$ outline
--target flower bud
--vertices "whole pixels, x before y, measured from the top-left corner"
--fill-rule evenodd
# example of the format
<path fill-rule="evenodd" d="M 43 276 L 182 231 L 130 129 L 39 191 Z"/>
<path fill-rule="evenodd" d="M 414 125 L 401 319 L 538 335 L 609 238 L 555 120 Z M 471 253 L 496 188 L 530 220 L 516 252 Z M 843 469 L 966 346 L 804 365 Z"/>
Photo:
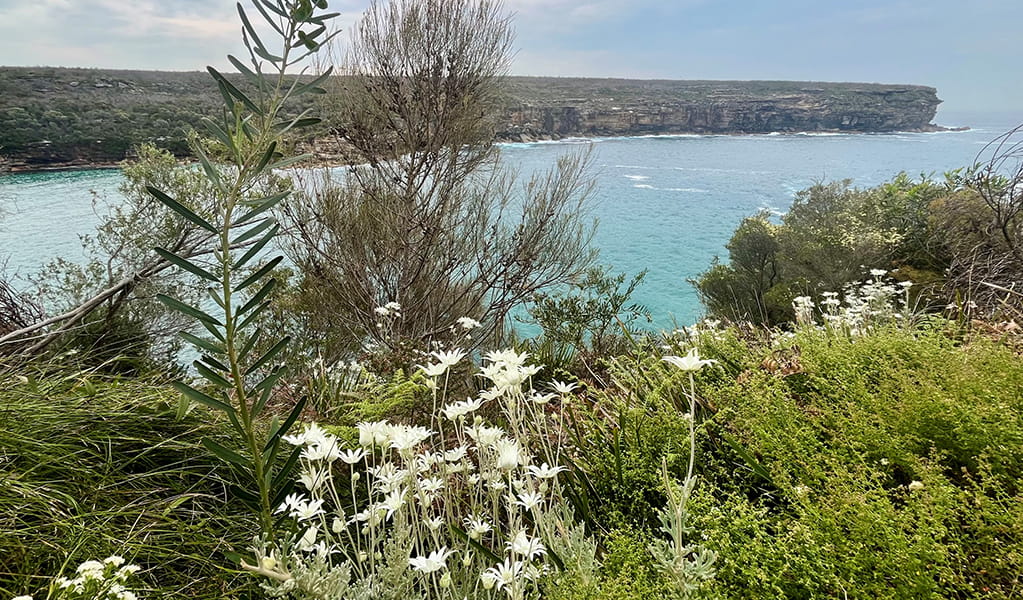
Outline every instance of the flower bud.
<path fill-rule="evenodd" d="M 451 586 L 452 580 L 450 572 L 445 572 L 441 578 L 439 584 L 441 588 L 447 588 Z"/>

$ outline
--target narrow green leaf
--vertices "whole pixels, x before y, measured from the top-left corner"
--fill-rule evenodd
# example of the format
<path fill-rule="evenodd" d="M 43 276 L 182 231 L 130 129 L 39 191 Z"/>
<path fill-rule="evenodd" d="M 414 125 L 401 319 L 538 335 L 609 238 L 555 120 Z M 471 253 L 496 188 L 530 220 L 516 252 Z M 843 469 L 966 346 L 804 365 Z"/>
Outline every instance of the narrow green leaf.
<path fill-rule="evenodd" d="M 225 352 L 223 347 L 198 337 L 190 333 L 184 331 L 180 331 L 178 336 L 182 338 L 193 345 L 203 350 L 213 353 L 222 354 Z"/>
<path fill-rule="evenodd" d="M 261 2 L 253 2 L 253 4 L 257 10 L 259 10 L 265 20 L 279 35 L 283 37 L 285 33 L 277 23 L 278 19 L 275 19 L 267 13 Z M 280 16 L 286 16 L 286 13 L 282 13 L 279 8 L 268 3 L 264 3 Z"/>
<path fill-rule="evenodd" d="M 264 6 L 268 9 L 280 16 L 287 18 L 288 16 L 287 12 L 282 9 L 272 0 L 255 0 L 254 4 L 260 4 Z"/>
<path fill-rule="evenodd" d="M 230 484 L 228 488 L 229 493 L 255 508 L 260 508 L 260 501 L 259 496 L 235 484 Z M 280 502 L 275 502 L 274 505 L 276 506 L 283 502 L 283 498 Z"/>
<path fill-rule="evenodd" d="M 262 329 L 257 328 L 255 332 L 246 339 L 239 354 L 239 361 L 245 361 L 248 354 L 252 349 L 262 334 Z"/>
<path fill-rule="evenodd" d="M 278 506 L 284 502 L 288 494 L 290 494 L 294 488 L 295 483 L 293 479 L 284 480 L 282 487 L 279 488 L 275 494 L 271 502 L 271 506 L 274 507 Z"/>
<path fill-rule="evenodd" d="M 272 360 L 282 351 L 287 347 L 291 340 L 291 336 L 285 336 L 266 352 L 256 361 L 245 370 L 245 375 L 248 375 L 254 372 Z"/>
<path fill-rule="evenodd" d="M 204 438 L 201 443 L 214 454 L 226 462 L 235 464 L 241 467 L 251 467 L 251 462 L 235 451 L 231 450 L 208 438 Z"/>
<path fill-rule="evenodd" d="M 272 164 L 267 167 L 269 170 L 282 169 L 292 165 L 312 158 L 312 154 L 303 154 L 284 159 Z"/>
<path fill-rule="evenodd" d="M 237 149 L 231 136 L 217 123 L 213 119 L 207 118 L 203 118 L 202 121 L 207 130 L 215 139 L 219 141 L 229 150 L 234 154 L 237 154 Z"/>
<path fill-rule="evenodd" d="M 334 18 L 340 15 L 342 13 L 335 12 L 331 13 L 326 13 L 321 15 L 315 16 L 310 18 L 307 22 L 317 24 L 322 24 L 326 21 Z"/>
<path fill-rule="evenodd" d="M 277 140 L 271 142 L 260 161 L 257 165 L 253 172 L 258 174 L 263 172 L 266 167 L 274 156 L 276 152 L 277 144 Z"/>
<path fill-rule="evenodd" d="M 207 330 L 213 336 L 222 343 L 226 343 L 226 338 L 225 340 L 224 334 L 219 331 L 214 324 L 208 323 L 202 320 L 201 323 Z"/>
<path fill-rule="evenodd" d="M 329 67 L 324 73 L 318 76 L 310 82 L 296 86 L 294 93 L 296 95 L 301 95 L 309 92 L 315 88 L 318 89 L 330 76 L 333 72 L 333 67 Z"/>
<path fill-rule="evenodd" d="M 250 323 L 255 321 L 259 314 L 265 310 L 270 305 L 270 301 L 266 301 L 261 304 L 250 312 L 250 313 L 237 327 L 238 331 L 244 330 Z"/>
<path fill-rule="evenodd" d="M 147 191 L 158 200 L 191 222 L 213 233 L 218 233 L 218 230 L 211 224 L 160 190 L 152 186 L 146 186 Z"/>
<path fill-rule="evenodd" d="M 278 439 L 287 434 L 288 432 L 300 416 L 306 405 L 307 398 L 303 397 L 296 404 L 290 412 L 288 416 L 276 431 L 272 432 L 264 450 L 270 447 L 273 440 Z"/>
<path fill-rule="evenodd" d="M 257 53 L 255 54 L 260 54 L 260 49 L 265 55 L 266 53 L 265 47 L 248 18 L 240 2 L 236 6 L 245 31 L 251 38 L 255 46 L 251 49 Z M 274 62 L 278 62 L 281 58 L 277 58 L 276 60 L 264 57 L 265 58 Z"/>
<path fill-rule="evenodd" d="M 470 537 L 468 535 L 459 525 L 451 524 L 449 528 L 456 536 L 460 538 L 475 550 L 484 556 L 488 557 L 491 562 L 500 563 L 502 558 L 489 549 Z"/>
<path fill-rule="evenodd" d="M 290 195 L 289 191 L 272 195 L 244 205 L 254 207 L 234 222 L 232 226 L 238 226 L 246 223 L 256 216 L 268 210 Z"/>
<path fill-rule="evenodd" d="M 216 288 L 211 287 L 207 289 L 208 295 L 221 309 L 225 309 L 225 304 L 223 298 L 219 294 Z"/>
<path fill-rule="evenodd" d="M 235 107 L 236 101 L 232 97 L 225 85 L 221 82 L 217 81 L 217 86 L 223 100 L 225 106 L 230 112 L 233 118 L 236 114 Z"/>
<path fill-rule="evenodd" d="M 280 486 L 287 481 L 292 481 L 292 475 L 299 461 L 302 449 L 300 448 L 294 448 L 286 462 L 273 478 L 272 484 L 272 488 Z"/>
<path fill-rule="evenodd" d="M 202 361 L 209 367 L 211 368 L 220 370 L 222 372 L 230 372 L 230 368 L 220 361 L 214 357 L 207 354 L 203 354 L 200 359 Z"/>
<path fill-rule="evenodd" d="M 286 371 L 285 366 L 277 366 L 267 376 L 252 388 L 252 391 L 259 391 L 271 389 L 283 376 Z"/>
<path fill-rule="evenodd" d="M 194 360 L 192 364 L 202 376 L 216 386 L 226 389 L 233 387 L 231 383 L 226 379 L 212 370 L 204 364 L 198 360 Z"/>
<path fill-rule="evenodd" d="M 267 218 L 255 226 L 245 231 L 231 242 L 232 245 L 239 245 L 258 235 L 274 224 L 275 220 L 272 218 Z"/>
<path fill-rule="evenodd" d="M 179 256 L 160 247 L 157 247 L 153 249 L 163 259 L 191 273 L 200 277 L 215 282 L 219 281 L 217 277 L 208 271 L 197 265 Z"/>
<path fill-rule="evenodd" d="M 261 414 L 272 393 L 272 387 L 262 390 L 252 407 L 252 414 L 257 415 Z"/>
<path fill-rule="evenodd" d="M 279 134 L 284 133 L 292 129 L 312 126 L 322 122 L 322 119 L 313 117 L 306 118 L 301 118 L 275 124 L 273 127 L 273 131 Z"/>
<path fill-rule="evenodd" d="M 274 55 L 266 51 L 262 46 L 256 46 L 252 48 L 253 52 L 262 58 L 269 61 L 274 63 L 278 63 L 282 61 L 282 57 Z"/>
<path fill-rule="evenodd" d="M 223 411 L 229 414 L 234 414 L 235 409 L 225 402 L 214 398 L 201 392 L 182 382 L 171 382 L 172 387 L 194 401 L 212 408 Z"/>
<path fill-rule="evenodd" d="M 162 294 L 157 294 L 156 298 L 165 305 L 172 309 L 197 319 L 205 323 L 222 326 L 223 324 L 215 318 L 199 309 L 186 304 L 169 296 Z"/>
<path fill-rule="evenodd" d="M 234 289 L 234 293 L 240 291 L 259 280 L 270 272 L 283 260 L 284 256 L 278 256 L 270 261 L 246 279 Z"/>
<path fill-rule="evenodd" d="M 250 260 L 260 252 L 277 234 L 280 228 L 279 224 L 274 224 L 267 233 L 250 247 L 242 257 L 234 263 L 232 269 L 237 270 L 244 266 Z"/>
<path fill-rule="evenodd" d="M 253 83 L 258 85 L 262 82 L 262 78 L 260 77 L 240 60 L 231 55 L 227 55 L 228 59 L 239 72 Z"/>
<path fill-rule="evenodd" d="M 264 300 L 269 293 L 271 293 L 277 284 L 276 279 L 270 279 L 267 283 L 248 300 L 239 310 L 237 314 L 241 316 Z"/>
<path fill-rule="evenodd" d="M 224 86 L 230 95 L 241 102 L 251 111 L 256 114 L 263 115 L 263 109 L 254 103 L 249 97 L 236 87 L 226 78 L 211 66 L 207 66 L 207 70 L 216 81 Z"/>

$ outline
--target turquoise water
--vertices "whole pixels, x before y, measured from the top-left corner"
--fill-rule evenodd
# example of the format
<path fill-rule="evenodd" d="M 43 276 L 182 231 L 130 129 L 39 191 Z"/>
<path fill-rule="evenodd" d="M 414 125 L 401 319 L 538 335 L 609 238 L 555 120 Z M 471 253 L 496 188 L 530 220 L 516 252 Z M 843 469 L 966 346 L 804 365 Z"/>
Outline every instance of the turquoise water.
<path fill-rule="evenodd" d="M 630 275 L 647 268 L 650 272 L 634 298 L 651 309 L 658 329 L 691 323 L 701 314 L 697 296 L 688 281 L 707 268 L 715 256 L 727 254 L 724 245 L 742 218 L 764 208 L 780 215 L 787 209 L 795 192 L 821 180 L 852 179 L 857 186 L 876 185 L 903 170 L 913 175 L 942 172 L 972 163 L 984 144 L 1014 124 L 1005 118 L 992 122 L 965 121 L 975 128 L 965 132 L 878 134 L 813 134 L 737 136 L 679 136 L 582 140 L 501 146 L 504 159 L 526 172 L 550 167 L 560 154 L 592 148 L 597 188 L 592 200 L 592 214 L 599 222 L 594 242 L 600 250 L 600 261 Z M 93 200 L 115 202 L 121 177 L 118 171 L 97 170 L 0 176 L 0 257 L 8 256 L 7 273 L 29 274 L 53 257 L 82 258 L 78 235 L 90 233 L 98 219 Z"/>

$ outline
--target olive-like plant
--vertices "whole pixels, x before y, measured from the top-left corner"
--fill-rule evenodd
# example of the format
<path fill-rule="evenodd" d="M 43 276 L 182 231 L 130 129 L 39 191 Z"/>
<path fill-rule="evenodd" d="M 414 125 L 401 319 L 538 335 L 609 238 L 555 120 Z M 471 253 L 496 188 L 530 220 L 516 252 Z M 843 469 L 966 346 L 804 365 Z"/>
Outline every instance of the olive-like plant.
<path fill-rule="evenodd" d="M 328 31 L 328 21 L 338 13 L 325 13 L 327 0 L 251 0 L 266 25 L 279 35 L 279 47 L 265 44 L 240 3 L 237 7 L 251 67 L 232 55 L 227 57 L 246 83 L 240 87 L 212 67 L 208 68 L 224 99 L 224 119 L 205 119 L 204 126 L 219 152 L 215 163 L 201 142 L 191 147 L 218 198 L 211 213 L 201 216 L 163 191 L 149 186 L 150 193 L 193 225 L 210 233 L 213 261 L 205 266 L 167 249 L 155 248 L 161 257 L 204 281 L 215 305 L 212 312 L 165 295 L 157 296 L 165 305 L 198 321 L 211 336 L 203 338 L 184 331 L 179 334 L 202 354 L 192 365 L 207 383 L 200 389 L 179 381 L 173 385 L 184 394 L 183 403 L 196 402 L 225 413 L 237 434 L 235 449 L 204 439 L 206 448 L 254 481 L 254 488 L 232 487 L 233 492 L 257 512 L 264 532 L 273 528 L 273 510 L 290 490 L 289 475 L 299 458 L 296 450 L 278 468 L 281 438 L 301 414 L 304 402 L 299 402 L 281 422 L 275 417 L 265 429 L 259 418 L 285 370 L 275 363 L 290 339 L 267 340 L 257 325 L 257 317 L 269 306 L 269 297 L 277 282 L 270 274 L 283 258 L 279 256 L 262 262 L 264 251 L 280 228 L 268 211 L 288 196 L 290 186 L 272 178 L 272 171 L 300 162 L 305 156 L 285 157 L 280 148 L 286 132 L 318 123 L 305 112 L 289 116 L 284 107 L 296 96 L 324 91 L 319 86 L 330 76 L 330 69 L 316 78 L 287 77 L 288 70 L 304 61 L 336 34 Z"/>

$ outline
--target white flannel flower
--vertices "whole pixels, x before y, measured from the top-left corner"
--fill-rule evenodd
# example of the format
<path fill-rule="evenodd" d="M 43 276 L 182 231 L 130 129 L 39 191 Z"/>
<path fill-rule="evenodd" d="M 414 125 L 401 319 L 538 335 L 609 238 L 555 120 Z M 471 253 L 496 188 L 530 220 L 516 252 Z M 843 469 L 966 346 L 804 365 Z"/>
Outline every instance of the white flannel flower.
<path fill-rule="evenodd" d="M 463 444 L 444 452 L 443 457 L 445 461 L 452 463 L 458 462 L 467 456 L 468 447 Z"/>
<path fill-rule="evenodd" d="M 418 367 L 427 377 L 434 378 L 439 377 L 447 371 L 449 367 L 443 363 L 435 363 L 437 364 L 419 365 Z"/>
<path fill-rule="evenodd" d="M 518 441 L 505 438 L 496 441 L 492 447 L 497 455 L 497 468 L 506 471 L 514 469 L 518 466 L 523 459 Z"/>
<path fill-rule="evenodd" d="M 528 511 L 532 511 L 543 504 L 543 498 L 541 494 L 534 492 L 519 493 L 518 499 L 513 501 L 513 504 L 521 506 Z"/>
<path fill-rule="evenodd" d="M 394 301 L 390 301 L 383 306 L 388 310 L 394 312 L 400 312 L 402 308 L 399 303 Z"/>
<path fill-rule="evenodd" d="M 557 393 L 561 395 L 568 395 L 577 388 L 577 383 L 566 383 L 556 380 L 551 382 L 552 389 Z"/>
<path fill-rule="evenodd" d="M 485 520 L 481 518 L 474 518 L 466 517 L 464 521 L 467 533 L 470 538 L 477 541 L 482 538 L 482 536 L 493 530 L 492 526 Z"/>
<path fill-rule="evenodd" d="M 511 585 L 522 572 L 523 568 L 523 561 L 514 561 L 506 557 L 504 561 L 495 566 L 487 570 L 480 576 L 485 588 L 489 589 L 496 584 L 498 590 L 502 589 L 506 585 Z"/>
<path fill-rule="evenodd" d="M 507 543 L 507 547 L 511 552 L 525 557 L 530 560 L 541 555 L 546 554 L 546 549 L 539 538 L 530 538 L 524 530 L 520 530 L 513 539 L 513 540 Z"/>
<path fill-rule="evenodd" d="M 440 477 L 433 477 L 429 478 L 425 478 L 419 481 L 419 486 L 421 490 L 430 493 L 436 493 L 444 488 L 444 480 Z"/>
<path fill-rule="evenodd" d="M 375 422 L 361 422 L 356 425 L 359 432 L 359 444 L 364 447 L 383 446 L 389 442 L 390 426 L 386 421 L 379 421 Z"/>
<path fill-rule="evenodd" d="M 887 271 L 883 269 L 872 269 L 869 271 L 870 275 L 876 278 L 882 277 L 886 275 L 887 275 Z"/>
<path fill-rule="evenodd" d="M 467 415 L 479 409 L 483 403 L 482 399 L 477 398 L 449 404 L 442 409 L 444 416 L 450 420 L 454 421 Z"/>
<path fill-rule="evenodd" d="M 710 359 L 700 359 L 696 348 L 692 348 L 684 357 L 674 356 L 666 356 L 661 359 L 671 364 L 684 371 L 696 371 L 705 366 L 714 364 L 718 361 Z"/>
<path fill-rule="evenodd" d="M 328 474 L 327 470 L 315 469 L 305 470 L 300 474 L 299 479 L 300 483 L 309 491 L 314 491 L 320 488 L 326 481 Z"/>
<path fill-rule="evenodd" d="M 347 464 L 352 465 L 356 464 L 366 456 L 366 452 L 362 448 L 357 450 L 347 450 L 340 453 L 339 458 Z"/>
<path fill-rule="evenodd" d="M 567 467 L 559 466 L 551 467 L 545 462 L 538 467 L 531 465 L 526 468 L 528 472 L 535 477 L 542 479 L 551 479 L 561 472 L 567 471 Z"/>
<path fill-rule="evenodd" d="M 390 434 L 391 447 L 401 453 L 407 455 L 411 455 L 411 451 L 418 445 L 427 440 L 434 432 L 421 426 L 414 426 L 396 425 L 392 427 Z"/>
<path fill-rule="evenodd" d="M 441 364 L 448 368 L 452 367 L 460 361 L 466 355 L 464 351 L 458 350 L 440 352 L 436 351 L 431 352 L 431 355 L 435 357 L 438 361 Z"/>
<path fill-rule="evenodd" d="M 414 570 L 426 574 L 433 573 L 446 568 L 446 559 L 455 551 L 449 550 L 445 547 L 441 547 L 440 549 L 432 552 L 428 556 L 409 557 L 409 564 Z"/>
<path fill-rule="evenodd" d="M 316 524 L 309 526 L 298 541 L 297 545 L 298 549 L 304 552 L 310 552 L 316 548 L 316 541 L 318 532 Z"/>
<path fill-rule="evenodd" d="M 483 425 L 477 425 L 477 426 L 466 428 L 466 432 L 479 446 L 493 446 L 500 439 L 504 436 L 505 432 L 500 427 L 490 427 Z"/>

